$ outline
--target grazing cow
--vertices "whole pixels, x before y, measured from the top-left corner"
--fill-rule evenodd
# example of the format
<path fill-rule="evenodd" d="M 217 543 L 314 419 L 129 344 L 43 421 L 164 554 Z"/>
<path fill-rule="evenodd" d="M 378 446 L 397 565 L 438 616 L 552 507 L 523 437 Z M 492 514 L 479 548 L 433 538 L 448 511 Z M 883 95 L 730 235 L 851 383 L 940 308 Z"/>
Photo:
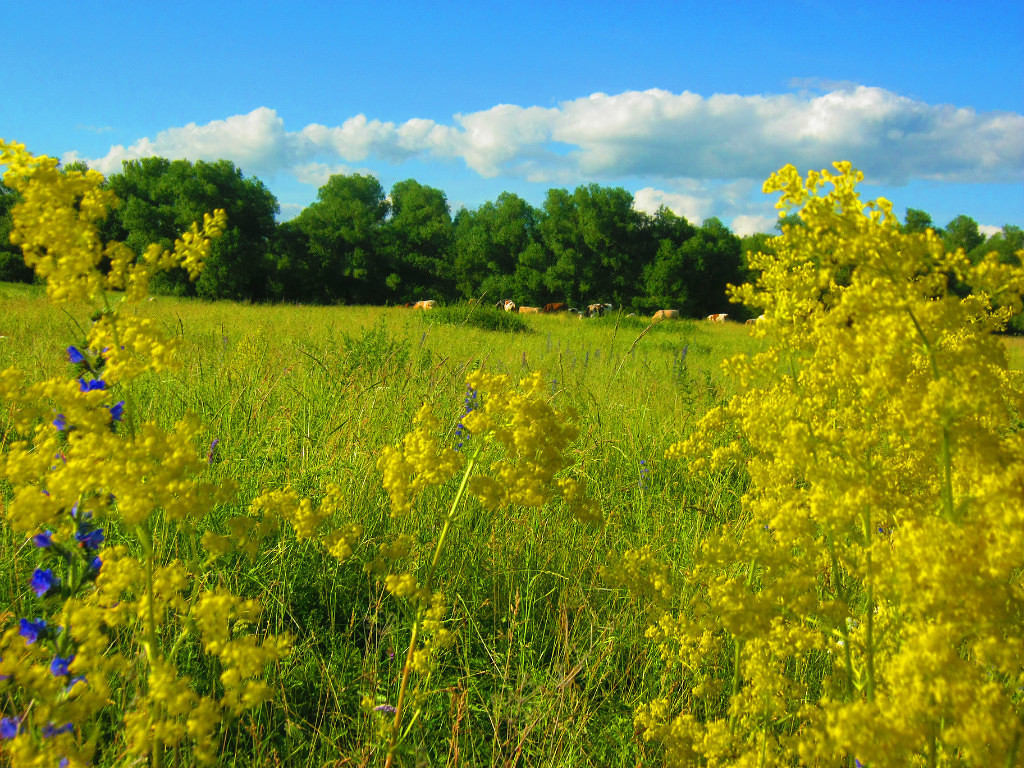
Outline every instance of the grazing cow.
<path fill-rule="evenodd" d="M 537 307 L 520 306 L 517 311 L 522 314 L 536 314 L 541 312 L 541 309 Z"/>
<path fill-rule="evenodd" d="M 545 313 L 553 313 L 567 311 L 567 304 L 559 302 L 557 303 L 549 303 L 545 305 L 542 311 Z"/>
<path fill-rule="evenodd" d="M 417 309 L 428 310 L 436 308 L 437 304 L 436 300 L 422 300 L 415 302 L 412 306 L 412 308 Z"/>
<path fill-rule="evenodd" d="M 604 315 L 606 305 L 601 303 L 587 305 L 587 317 L 600 317 Z"/>
<path fill-rule="evenodd" d="M 513 300 L 509 299 L 504 301 L 503 306 L 504 311 L 509 312 L 517 312 L 517 306 Z"/>
<path fill-rule="evenodd" d="M 669 309 L 662 309 L 654 313 L 653 318 L 654 321 L 669 319 L 678 319 L 680 315 L 679 310 Z"/>
<path fill-rule="evenodd" d="M 724 323 L 728 315 L 725 313 L 718 313 L 707 316 L 706 320 L 711 322 L 718 323 Z"/>

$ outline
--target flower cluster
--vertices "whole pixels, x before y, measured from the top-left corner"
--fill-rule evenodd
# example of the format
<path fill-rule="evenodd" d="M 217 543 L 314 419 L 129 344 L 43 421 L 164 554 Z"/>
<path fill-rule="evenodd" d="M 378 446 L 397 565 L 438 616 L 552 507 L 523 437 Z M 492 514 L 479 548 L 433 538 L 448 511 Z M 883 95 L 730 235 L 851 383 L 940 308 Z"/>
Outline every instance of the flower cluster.
<path fill-rule="evenodd" d="M 686 577 L 687 606 L 662 618 L 651 635 L 686 672 L 686 696 L 641 707 L 636 718 L 649 737 L 661 740 L 675 764 L 718 764 L 1010 765 L 1019 760 L 1024 733 L 1021 656 L 1024 651 L 1024 597 L 1019 590 L 1024 561 L 1024 435 L 1018 430 L 1024 395 L 1020 374 L 1009 371 L 998 331 L 1021 309 L 1024 268 L 988 257 L 973 265 L 962 251 L 947 254 L 934 233 L 904 234 L 885 199 L 862 205 L 855 188 L 862 175 L 844 162 L 835 169 L 801 176 L 789 165 L 769 179 L 764 190 L 782 192 L 780 208 L 798 207 L 802 226 L 787 226 L 770 254 L 751 256 L 758 281 L 734 290 L 734 297 L 766 316 L 753 330 L 772 345 L 766 352 L 727 363 L 741 391 L 726 405 L 709 413 L 692 436 L 668 451 L 698 472 L 733 468 L 742 461 L 750 478 L 743 523 L 710 534 Z"/>
<path fill-rule="evenodd" d="M 201 563 L 161 559 L 158 553 L 171 550 L 161 535 L 179 536 L 186 550 L 198 550 L 197 524 L 215 505 L 233 499 L 233 483 L 203 481 L 208 465 L 196 448 L 202 427 L 194 417 L 182 417 L 169 433 L 154 423 L 137 423 L 131 416 L 132 379 L 176 365 L 173 346 L 151 322 L 123 310 L 144 296 L 152 274 L 181 265 L 195 275 L 225 221 L 221 210 L 184 235 L 170 252 L 154 245 L 138 259 L 123 243 L 104 243 L 96 227 L 116 201 L 97 172 L 62 171 L 54 159 L 31 157 L 21 145 L 0 142 L 0 163 L 8 166 L 3 183 L 19 192 L 11 237 L 46 284 L 52 301 L 84 301 L 96 310 L 84 344 L 66 347 L 75 376 L 31 383 L 16 368 L 0 372 L 0 391 L 14 429 L 0 468 L 14 495 L 2 512 L 12 530 L 26 534 L 42 555 L 28 585 L 39 601 L 38 611 L 0 636 L 0 683 L 6 695 L 0 726 L 2 761 L 12 765 L 86 765 L 93 758 L 97 727 L 118 718 L 116 751 L 157 765 L 164 749 L 180 750 L 191 741 L 193 761 L 207 765 L 215 759 L 220 722 L 264 702 L 270 690 L 261 678 L 265 667 L 288 653 L 287 637 L 257 638 L 251 630 L 261 612 L 258 604 L 221 591 L 207 592 Z M 198 627 L 210 665 L 219 665 L 221 695 L 199 695 L 194 681 L 180 672 L 175 656 L 185 638 Z M 255 538 L 269 532 L 239 524 L 235 533 Z M 118 300 L 107 294 L 110 289 L 125 291 Z M 105 258 L 111 266 L 105 275 L 98 269 Z"/>

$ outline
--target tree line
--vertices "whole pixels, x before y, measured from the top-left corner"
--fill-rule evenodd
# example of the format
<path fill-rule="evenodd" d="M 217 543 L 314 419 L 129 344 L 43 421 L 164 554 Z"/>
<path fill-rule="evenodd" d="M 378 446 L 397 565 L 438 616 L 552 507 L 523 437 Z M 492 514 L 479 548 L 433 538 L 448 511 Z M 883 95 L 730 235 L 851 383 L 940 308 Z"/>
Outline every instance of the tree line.
<path fill-rule="evenodd" d="M 317 199 L 292 220 L 278 223 L 279 202 L 259 179 L 245 176 L 231 161 L 193 162 L 153 157 L 123 162 L 122 172 L 110 176 L 105 183 L 123 201 L 104 224 L 105 237 L 124 241 L 139 254 L 152 241 L 170 248 L 178 234 L 213 208 L 225 208 L 229 227 L 215 245 L 200 279 L 192 284 L 182 270 L 162 275 L 152 288 L 159 293 L 215 299 L 334 304 L 396 304 L 427 298 L 449 301 L 483 296 L 526 304 L 606 302 L 644 312 L 669 307 L 695 317 L 726 309 L 725 285 L 747 280 L 746 253 L 772 248 L 770 235 L 736 236 L 716 217 L 696 226 L 664 206 L 652 215 L 633 209 L 633 195 L 623 188 L 588 184 L 572 190 L 549 189 L 541 208 L 508 191 L 473 210 L 461 209 L 452 216 L 445 192 L 410 179 L 397 182 L 387 194 L 376 177 L 366 175 L 334 175 L 318 190 Z M 960 215 L 940 229 L 926 212 L 908 208 L 903 227 L 910 232 L 934 228 L 950 249 L 963 247 L 974 260 L 995 249 L 1007 261 L 1024 245 L 1022 228 L 1010 225 L 987 239 L 971 217 Z M 0 184 L 0 281 L 31 281 L 33 276 L 8 238 L 16 194 Z M 800 224 L 794 216 L 779 223 Z"/>

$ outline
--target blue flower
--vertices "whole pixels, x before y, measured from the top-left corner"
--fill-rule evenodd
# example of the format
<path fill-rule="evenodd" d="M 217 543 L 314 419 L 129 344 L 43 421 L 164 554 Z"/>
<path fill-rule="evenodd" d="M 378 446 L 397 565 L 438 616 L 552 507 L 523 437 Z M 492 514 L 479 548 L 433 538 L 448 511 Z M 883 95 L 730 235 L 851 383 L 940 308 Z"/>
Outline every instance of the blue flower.
<path fill-rule="evenodd" d="M 78 529 L 75 534 L 75 538 L 79 545 L 88 551 L 96 550 L 104 540 L 104 534 L 102 528 L 95 528 L 84 522 Z"/>
<path fill-rule="evenodd" d="M 90 571 L 97 573 L 100 571 L 102 564 L 101 557 L 97 556 L 90 562 L 89 567 Z"/>
<path fill-rule="evenodd" d="M 35 546 L 41 548 L 47 548 L 51 546 L 53 533 L 49 530 L 45 530 L 43 533 L 37 534 L 32 537 L 32 541 Z"/>
<path fill-rule="evenodd" d="M 109 408 L 113 422 L 116 423 L 122 421 L 125 401 L 121 400 L 113 406 Z"/>
<path fill-rule="evenodd" d="M 52 724 L 48 724 L 42 728 L 41 735 L 45 738 L 49 738 L 64 733 L 73 731 L 74 727 L 73 723 L 68 722 L 61 726 L 55 728 Z"/>
<path fill-rule="evenodd" d="M 0 719 L 0 738 L 7 739 L 13 739 L 19 732 L 21 724 L 21 719 L 4 717 L 5 718 Z"/>
<path fill-rule="evenodd" d="M 60 579 L 54 575 L 51 569 L 37 569 L 34 571 L 30 582 L 30 586 L 38 597 L 42 597 L 60 585 Z"/>
<path fill-rule="evenodd" d="M 79 364 L 85 362 L 85 356 L 75 346 L 68 346 L 67 351 L 70 363 Z"/>
<path fill-rule="evenodd" d="M 68 668 L 70 664 L 74 659 L 74 655 L 66 657 L 55 656 L 50 665 L 50 672 L 56 677 L 67 677 L 70 673 Z"/>
<path fill-rule="evenodd" d="M 85 392 L 100 390 L 106 390 L 106 385 L 104 381 L 100 379 L 98 379 L 87 381 L 81 376 L 78 380 L 80 391 Z"/>
<path fill-rule="evenodd" d="M 46 621 L 42 619 L 35 622 L 25 619 L 21 619 L 20 622 L 19 634 L 26 639 L 26 644 L 33 644 L 41 635 L 45 634 L 47 627 Z"/>
<path fill-rule="evenodd" d="M 208 465 L 212 465 L 216 457 L 217 448 L 220 442 L 219 438 L 214 438 L 211 443 L 208 450 L 207 457 L 207 461 Z"/>
<path fill-rule="evenodd" d="M 65 416 L 61 413 L 54 419 L 52 423 L 55 428 L 59 431 L 63 431 L 68 428 L 67 421 Z"/>
<path fill-rule="evenodd" d="M 395 714 L 396 709 L 393 705 L 387 704 L 382 704 L 375 707 L 374 710 L 389 715 Z"/>

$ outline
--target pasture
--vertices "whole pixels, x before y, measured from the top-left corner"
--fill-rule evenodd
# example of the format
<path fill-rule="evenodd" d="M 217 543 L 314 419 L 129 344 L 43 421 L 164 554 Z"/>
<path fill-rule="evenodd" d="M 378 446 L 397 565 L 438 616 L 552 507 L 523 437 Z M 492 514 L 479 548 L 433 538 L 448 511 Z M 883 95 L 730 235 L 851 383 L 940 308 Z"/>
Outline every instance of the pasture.
<path fill-rule="evenodd" d="M 717 369 L 722 356 L 760 346 L 741 325 L 685 321 L 649 322 L 616 314 L 582 320 L 567 314 L 528 316 L 526 333 L 494 333 L 458 319 L 470 306 L 428 313 L 405 308 L 265 306 L 206 303 L 160 297 L 139 307 L 179 343 L 180 371 L 136 379 L 126 399 L 135 418 L 169 427 L 187 411 L 199 415 L 206 431 L 196 451 L 218 440 L 209 475 L 239 483 L 238 503 L 211 510 L 206 524 L 214 529 L 263 491 L 289 486 L 314 499 L 328 481 L 343 486 L 347 519 L 366 528 L 354 558 L 341 565 L 309 544 L 279 539 L 252 559 L 230 559 L 216 576 L 245 595 L 260 597 L 270 612 L 269 630 L 294 634 L 295 648 L 274 675 L 276 699 L 231 729 L 221 757 L 224 765 L 367 765 L 381 761 L 386 718 L 372 707 L 394 702 L 410 623 L 409 611 L 363 571 L 380 544 L 406 531 L 426 545 L 436 539 L 438 514 L 452 488 L 427 494 L 410 517 L 391 518 L 376 463 L 382 447 L 399 443 L 421 403 L 430 402 L 453 438 L 466 394 L 465 375 L 476 368 L 518 377 L 539 370 L 557 407 L 573 409 L 580 431 L 572 456 L 605 514 L 605 526 L 585 526 L 555 508 L 488 513 L 471 501 L 435 579 L 448 597 L 454 641 L 415 698 L 415 717 L 400 754 L 407 765 L 658 765 L 658 747 L 634 736 L 633 709 L 671 685 L 647 638 L 648 608 L 600 577 L 609 553 L 647 545 L 674 570 L 682 570 L 702 532 L 738 516 L 743 477 L 692 478 L 680 462 L 663 459 L 667 446 L 683 437 L 697 418 L 731 391 Z M 80 343 L 89 313 L 54 309 L 35 288 L 2 284 L 0 298 L 0 370 L 16 364 L 37 380 L 67 372 L 66 347 Z M 2 534 L 1 613 L 24 616 L 35 599 L 26 586 L 34 554 L 5 527 Z M 6 444 L 9 421 L 0 414 L 0 439 Z"/>
<path fill-rule="evenodd" d="M 570 460 L 602 508 L 603 526 L 574 520 L 559 500 L 537 510 L 514 506 L 493 513 L 471 498 L 463 505 L 433 579 L 447 599 L 446 628 L 453 634 L 429 673 L 415 677 L 394 765 L 573 766 L 655 766 L 665 764 L 664 738 L 646 741 L 634 718 L 648 703 L 690 695 L 686 669 L 661 657 L 665 647 L 647 632 L 656 617 L 651 600 L 631 596 L 607 571 L 617 556 L 646 547 L 671 574 L 686 574 L 702 540 L 746 522 L 740 501 L 748 482 L 742 463 L 727 471 L 690 474 L 685 461 L 664 458 L 668 447 L 686 438 L 702 415 L 734 394 L 734 383 L 719 370 L 723 358 L 765 348 L 749 327 L 732 321 L 668 320 L 656 323 L 615 312 L 586 320 L 564 313 L 527 315 L 521 329 L 487 330 L 508 320 L 494 310 L 461 305 L 425 311 L 408 308 L 238 305 L 158 297 L 129 309 L 154 320 L 177 344 L 180 370 L 138 377 L 122 393 L 132 419 L 169 428 L 186 413 L 198 414 L 203 426 L 194 450 L 207 457 L 208 480 L 238 483 L 237 499 L 210 509 L 201 525 L 222 534 L 261 492 L 286 488 L 316 500 L 330 483 L 340 486 L 344 501 L 331 524 L 363 526 L 353 557 L 341 563 L 311 541 L 280 533 L 248 553 L 235 552 L 198 571 L 204 589 L 223 586 L 264 603 L 258 635 L 291 634 L 293 651 L 270 671 L 274 697 L 224 728 L 218 766 L 383 766 L 415 610 L 388 592 L 372 570 L 381 548 L 406 533 L 417 543 L 400 567 L 422 574 L 439 538 L 456 482 L 425 490 L 408 516 L 392 517 L 376 460 L 413 429 L 416 411 L 427 402 L 441 422 L 442 439 L 455 446 L 466 405 L 466 376 L 479 369 L 520 378 L 539 371 L 554 407 L 572 413 L 580 432 L 570 449 Z M 0 285 L 0 370 L 17 365 L 34 381 L 68 375 L 67 347 L 80 344 L 89 320 L 87 309 L 55 309 L 36 287 Z M 4 523 L 0 531 L 0 614 L 7 618 L 31 615 L 36 598 L 27 584 L 38 553 Z M 180 663 L 199 687 L 216 688 L 216 669 L 194 644 L 186 644 Z M 164 521 L 159 557 L 188 559 L 188 541 Z M 11 410 L 0 411 L 0 450 L 12 440 Z M 832 661 L 809 656 L 806 679 L 820 679 Z M 1022 370 L 1024 344 L 1006 338 L 1012 368 Z M 720 677 L 729 676 L 729 660 L 710 656 L 702 661 Z M 707 709 L 724 706 L 727 690 L 704 692 Z M 116 765 L 125 755 L 100 748 L 96 765 Z"/>

